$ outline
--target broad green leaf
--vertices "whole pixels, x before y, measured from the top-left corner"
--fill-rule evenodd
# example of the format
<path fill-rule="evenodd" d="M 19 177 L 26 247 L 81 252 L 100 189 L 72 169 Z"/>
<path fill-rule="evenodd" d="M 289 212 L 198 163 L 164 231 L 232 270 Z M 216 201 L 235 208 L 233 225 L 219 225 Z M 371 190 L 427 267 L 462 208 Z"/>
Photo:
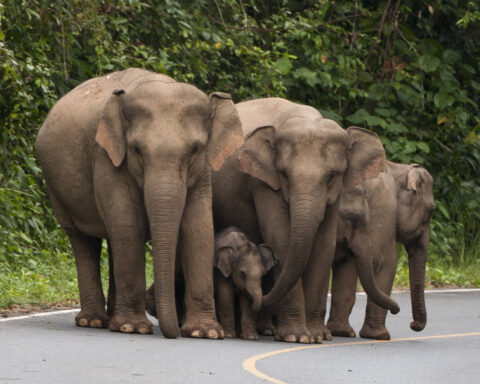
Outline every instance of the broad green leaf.
<path fill-rule="evenodd" d="M 362 108 L 361 108 L 354 113 L 354 114 L 347 117 L 347 121 L 351 122 L 349 123 L 360 125 L 364 123 L 366 118 L 366 117 L 370 116 L 368 112 Z"/>
<path fill-rule="evenodd" d="M 416 142 L 416 146 L 421 150 L 426 153 L 430 153 L 430 148 L 428 144 L 424 142 Z"/>
<path fill-rule="evenodd" d="M 283 57 L 277 60 L 274 65 L 277 70 L 283 75 L 285 75 L 289 73 L 293 66 L 289 58 L 290 57 L 284 56 Z"/>
<path fill-rule="evenodd" d="M 440 91 L 435 94 L 434 99 L 434 103 L 437 108 L 442 109 L 443 109 L 450 106 L 454 103 L 455 99 L 452 96 L 445 92 Z"/>
<path fill-rule="evenodd" d="M 441 62 L 440 59 L 432 55 L 428 54 L 424 54 L 419 57 L 418 62 L 420 68 L 426 72 L 432 72 L 436 70 L 439 66 Z"/>
<path fill-rule="evenodd" d="M 319 79 L 317 78 L 317 74 L 306 67 L 301 67 L 297 69 L 293 72 L 293 73 L 294 78 L 304 78 L 308 85 L 312 87 L 320 83 Z"/>
<path fill-rule="evenodd" d="M 385 120 L 379 117 L 370 115 L 370 116 L 365 117 L 365 120 L 370 127 L 379 126 L 383 127 L 384 129 L 387 125 L 387 124 Z"/>

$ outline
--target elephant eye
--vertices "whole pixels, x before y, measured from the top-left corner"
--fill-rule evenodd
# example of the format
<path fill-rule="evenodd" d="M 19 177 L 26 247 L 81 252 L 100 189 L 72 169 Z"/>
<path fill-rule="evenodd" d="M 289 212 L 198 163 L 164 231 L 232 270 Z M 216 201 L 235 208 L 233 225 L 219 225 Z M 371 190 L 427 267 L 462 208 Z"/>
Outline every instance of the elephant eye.
<path fill-rule="evenodd" d="M 133 150 L 136 154 L 141 155 L 141 149 L 136 145 L 134 145 L 133 148 Z"/>
<path fill-rule="evenodd" d="M 331 185 L 333 183 L 334 179 L 337 174 L 337 172 L 336 171 L 332 171 L 329 176 L 327 181 L 328 185 Z"/>
<path fill-rule="evenodd" d="M 199 153 L 202 147 L 200 143 L 195 143 L 192 148 L 191 150 L 191 154 L 194 155 L 198 153 L 198 151 Z"/>

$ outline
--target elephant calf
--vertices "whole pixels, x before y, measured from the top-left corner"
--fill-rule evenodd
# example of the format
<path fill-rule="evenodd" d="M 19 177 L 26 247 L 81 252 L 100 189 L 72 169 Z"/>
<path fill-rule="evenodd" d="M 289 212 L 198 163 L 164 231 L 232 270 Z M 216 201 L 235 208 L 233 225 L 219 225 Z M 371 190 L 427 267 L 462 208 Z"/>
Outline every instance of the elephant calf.
<path fill-rule="evenodd" d="M 340 217 L 337 234 L 337 246 L 332 276 L 332 302 L 329 319 L 327 325 L 333 335 L 354 337 L 355 333 L 348 321 L 355 299 L 357 272 L 360 263 L 367 269 L 374 270 L 376 282 L 385 293 L 390 294 L 393 284 L 397 263 L 396 242 L 403 244 L 408 252 L 409 259 L 410 281 L 413 321 L 409 326 L 415 331 L 422 331 L 426 324 L 426 312 L 424 294 L 424 281 L 429 239 L 429 223 L 435 206 L 433 194 L 433 179 L 427 170 L 416 164 L 407 165 L 387 162 L 387 172 L 367 181 L 361 186 L 343 193 L 340 208 Z M 360 332 L 360 337 L 389 340 L 391 336 L 385 326 L 386 310 L 378 307 L 369 296 L 364 324 Z"/>
<path fill-rule="evenodd" d="M 230 227 L 216 235 L 215 246 L 215 291 L 218 319 L 225 332 L 225 337 L 236 337 L 235 318 L 235 293 L 237 293 L 239 302 L 241 319 L 240 324 L 240 336 L 244 339 L 255 340 L 259 338 L 256 329 L 256 315 L 261 307 L 262 291 L 262 279 L 278 261 L 272 249 L 264 244 L 256 245 L 249 240 L 246 235 L 234 227 Z"/>
<path fill-rule="evenodd" d="M 243 339 L 254 340 L 258 339 L 258 334 L 256 330 L 256 317 L 261 306 L 263 277 L 269 272 L 278 261 L 277 257 L 271 248 L 265 244 L 256 245 L 250 241 L 244 233 L 234 227 L 229 227 L 215 236 L 215 258 L 214 262 L 215 294 L 217 313 L 219 321 L 225 331 L 225 337 L 232 338 L 236 337 L 236 329 L 240 328 L 240 335 Z M 155 294 L 153 285 L 146 291 L 146 310 L 153 316 L 157 316 L 155 305 Z M 236 328 L 236 305 L 237 301 L 240 308 L 240 326 Z M 177 294 L 179 301 L 176 306 L 179 311 L 179 320 L 183 317 L 183 304 Z M 176 284 L 178 292 L 182 290 L 181 278 Z"/>

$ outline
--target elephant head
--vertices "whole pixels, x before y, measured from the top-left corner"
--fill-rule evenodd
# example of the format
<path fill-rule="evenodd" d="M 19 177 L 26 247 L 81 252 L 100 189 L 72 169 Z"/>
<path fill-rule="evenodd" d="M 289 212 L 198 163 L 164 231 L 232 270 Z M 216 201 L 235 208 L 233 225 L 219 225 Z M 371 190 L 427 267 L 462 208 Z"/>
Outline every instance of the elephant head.
<path fill-rule="evenodd" d="M 227 278 L 231 279 L 236 289 L 251 298 L 251 307 L 253 312 L 257 313 L 260 309 L 262 302 L 262 279 L 273 267 L 278 261 L 274 252 L 267 244 L 254 245 L 241 231 L 232 231 L 224 233 L 215 243 L 215 267 Z"/>
<path fill-rule="evenodd" d="M 379 220 L 383 220 L 385 232 L 390 228 L 391 234 L 384 233 L 380 235 L 389 237 L 391 242 L 395 243 L 395 221 L 397 204 L 394 185 L 387 186 L 384 182 L 385 173 L 376 178 L 366 181 L 348 190 L 344 190 L 341 197 L 337 235 L 338 246 L 346 247 L 354 258 L 358 275 L 363 287 L 371 300 L 381 307 L 388 309 L 394 314 L 399 312 L 399 305 L 382 291 L 377 285 L 374 273 L 375 266 L 383 257 L 377 240 L 379 233 L 375 233 L 370 223 Z M 388 217 L 392 223 L 387 223 Z M 384 219 L 378 217 L 379 213 Z"/>
<path fill-rule="evenodd" d="M 188 191 L 192 189 L 203 180 L 210 180 L 209 164 L 213 169 L 219 169 L 225 159 L 244 143 L 241 125 L 236 108 L 228 94 L 214 93 L 208 97 L 194 86 L 166 80 L 154 74 L 142 78 L 123 89 L 114 91 L 105 106 L 96 132 L 96 141 L 105 151 L 118 172 L 128 172 L 143 195 L 153 249 L 155 301 L 161 332 L 167 337 L 177 337 L 179 331 L 175 305 L 174 270 L 178 233 Z M 204 186 L 202 193 L 209 197 L 211 190 Z"/>
<path fill-rule="evenodd" d="M 397 215 L 397 240 L 405 246 L 408 254 L 411 297 L 413 320 L 410 326 L 413 331 L 422 331 L 426 324 L 427 318 L 424 293 L 425 271 L 428 253 L 429 237 L 429 226 L 431 217 L 435 208 L 433 192 L 433 178 L 427 170 L 417 164 L 408 165 L 388 162 L 388 172 L 392 173 L 396 181 L 398 206 Z"/>
<path fill-rule="evenodd" d="M 379 139 L 374 133 L 360 128 L 352 127 L 346 131 L 333 121 L 319 117 L 314 119 L 297 116 L 291 116 L 278 126 L 269 126 L 259 127 L 246 136 L 244 146 L 240 149 L 238 157 L 239 169 L 264 182 L 271 188 L 282 193 L 290 213 L 290 230 L 288 248 L 286 259 L 276 283 L 269 293 L 263 297 L 263 305 L 268 306 L 276 303 L 291 289 L 303 272 L 311 252 L 316 234 L 328 208 L 336 205 L 338 197 L 344 185 L 350 188 L 385 171 L 386 161 L 383 147 Z"/>

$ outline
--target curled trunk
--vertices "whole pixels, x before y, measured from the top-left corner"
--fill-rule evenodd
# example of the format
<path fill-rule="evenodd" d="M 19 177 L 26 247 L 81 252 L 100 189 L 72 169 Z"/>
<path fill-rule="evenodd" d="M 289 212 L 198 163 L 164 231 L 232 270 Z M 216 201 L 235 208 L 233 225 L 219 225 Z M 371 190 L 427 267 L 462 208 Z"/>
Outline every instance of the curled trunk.
<path fill-rule="evenodd" d="M 386 294 L 380 290 L 376 282 L 373 265 L 373 260 L 374 250 L 371 244 L 370 238 L 370 234 L 365 235 L 369 239 L 366 251 L 363 247 L 361 247 L 362 251 L 354 250 L 355 260 L 356 266 L 360 281 L 366 293 L 370 299 L 378 305 L 388 310 L 393 314 L 399 313 L 400 309 L 397 303 Z"/>
<path fill-rule="evenodd" d="M 424 291 L 425 271 L 428 251 L 429 235 L 428 229 L 426 229 L 420 240 L 406 247 L 409 258 L 409 274 L 411 295 L 411 299 L 413 320 L 410 325 L 411 329 L 418 332 L 423 330 L 425 328 L 427 320 Z"/>
<path fill-rule="evenodd" d="M 174 283 L 176 250 L 180 223 L 186 199 L 186 187 L 179 181 L 172 184 L 172 178 L 165 175 L 148 176 L 145 186 L 145 203 L 149 221 L 152 245 L 152 256 L 154 267 L 154 280 L 155 306 L 160 328 L 164 336 L 168 338 L 176 338 L 179 333 L 178 323 L 175 300 L 175 287 Z"/>
<path fill-rule="evenodd" d="M 266 306 L 270 306 L 275 304 L 289 292 L 301 276 L 308 261 L 319 225 L 324 217 L 326 201 L 326 193 L 316 192 L 318 193 L 298 194 L 293 194 L 290 198 L 290 230 L 287 254 L 279 276 L 272 289 L 267 295 L 263 296 L 262 305 Z"/>

